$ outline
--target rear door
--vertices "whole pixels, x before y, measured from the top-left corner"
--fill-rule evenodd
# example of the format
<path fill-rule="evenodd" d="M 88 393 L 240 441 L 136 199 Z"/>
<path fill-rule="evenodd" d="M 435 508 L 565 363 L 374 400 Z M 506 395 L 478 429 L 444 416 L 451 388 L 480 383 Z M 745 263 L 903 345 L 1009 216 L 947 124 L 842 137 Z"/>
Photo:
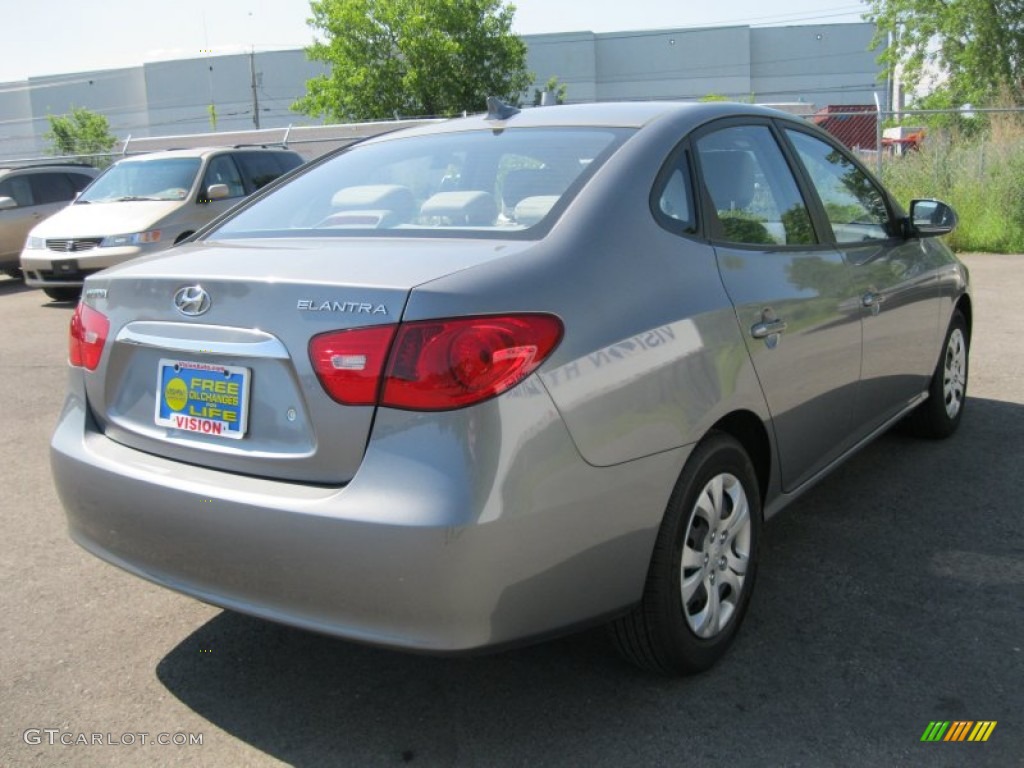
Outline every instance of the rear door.
<path fill-rule="evenodd" d="M 705 225 L 715 245 L 722 279 L 732 301 L 773 419 L 784 489 L 794 489 L 850 446 L 861 365 L 861 312 L 857 288 L 843 254 L 822 242 L 781 145 L 769 121 L 720 122 L 693 141 L 703 183 Z"/>

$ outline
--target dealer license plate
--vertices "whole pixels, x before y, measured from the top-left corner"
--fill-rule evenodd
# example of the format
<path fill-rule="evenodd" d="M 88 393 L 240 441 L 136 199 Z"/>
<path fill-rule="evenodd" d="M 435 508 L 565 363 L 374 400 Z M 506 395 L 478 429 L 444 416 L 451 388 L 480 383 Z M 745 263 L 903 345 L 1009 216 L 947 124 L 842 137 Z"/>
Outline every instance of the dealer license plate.
<path fill-rule="evenodd" d="M 156 424 L 174 429 L 213 436 L 240 439 L 246 434 L 249 393 L 250 370 L 242 367 L 214 365 L 183 360 L 161 359 L 158 366 L 158 375 L 155 420 Z"/>

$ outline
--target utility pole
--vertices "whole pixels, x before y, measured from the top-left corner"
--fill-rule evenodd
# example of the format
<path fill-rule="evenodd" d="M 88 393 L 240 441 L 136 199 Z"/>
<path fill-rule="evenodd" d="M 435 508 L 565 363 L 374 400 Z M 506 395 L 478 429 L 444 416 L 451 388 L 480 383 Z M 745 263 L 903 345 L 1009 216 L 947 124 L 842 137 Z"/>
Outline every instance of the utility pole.
<path fill-rule="evenodd" d="M 253 46 L 250 53 L 250 62 L 251 84 L 253 104 L 253 122 L 256 129 L 260 129 L 259 107 L 256 72 L 255 65 L 255 51 Z"/>

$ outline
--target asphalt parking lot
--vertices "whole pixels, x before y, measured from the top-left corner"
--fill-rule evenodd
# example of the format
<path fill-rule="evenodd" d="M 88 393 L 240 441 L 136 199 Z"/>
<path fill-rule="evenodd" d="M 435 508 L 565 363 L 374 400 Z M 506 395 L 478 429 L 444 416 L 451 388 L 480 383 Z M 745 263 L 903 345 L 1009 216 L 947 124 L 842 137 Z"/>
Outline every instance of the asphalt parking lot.
<path fill-rule="evenodd" d="M 715 670 L 696 678 L 664 681 L 619 662 L 600 629 L 503 654 L 457 659 L 418 657 L 363 647 L 221 611 L 143 582 L 99 561 L 70 542 L 49 475 L 48 440 L 63 399 L 69 304 L 50 303 L 41 293 L 0 277 L 0 516 L 0 765 L 382 766 L 404 764 L 431 766 L 1018 766 L 1024 753 L 1024 514 L 1024 256 L 970 255 L 976 313 L 968 408 L 958 436 L 947 442 L 920 442 L 895 433 L 881 438 L 765 527 L 761 568 L 750 614 L 733 650 Z M 929 721 L 997 721 L 985 743 L 920 742 Z"/>

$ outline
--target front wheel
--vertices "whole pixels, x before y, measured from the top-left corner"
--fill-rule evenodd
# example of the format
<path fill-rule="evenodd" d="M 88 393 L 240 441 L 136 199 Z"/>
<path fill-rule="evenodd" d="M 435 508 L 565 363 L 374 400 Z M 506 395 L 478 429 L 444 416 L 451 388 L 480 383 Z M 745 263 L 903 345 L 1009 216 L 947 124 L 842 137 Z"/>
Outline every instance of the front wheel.
<path fill-rule="evenodd" d="M 75 301 L 80 297 L 81 291 L 81 287 L 52 287 L 43 289 L 44 294 L 54 301 L 66 302 L 67 301 Z"/>
<path fill-rule="evenodd" d="M 657 538 L 641 603 L 631 613 L 615 621 L 610 628 L 614 643 L 625 658 L 642 667 L 667 674 L 691 674 L 709 669 L 732 643 L 747 609 L 754 584 L 761 519 L 760 493 L 754 469 L 743 447 L 732 436 L 713 432 L 699 445 L 689 459 L 672 494 Z"/>
<path fill-rule="evenodd" d="M 958 309 L 953 315 L 944 342 L 942 355 L 939 360 L 929 386 L 929 397 L 911 413 L 907 420 L 907 428 L 917 436 L 936 439 L 946 438 L 954 433 L 959 425 L 966 403 L 968 372 L 969 342 L 965 317 Z"/>

